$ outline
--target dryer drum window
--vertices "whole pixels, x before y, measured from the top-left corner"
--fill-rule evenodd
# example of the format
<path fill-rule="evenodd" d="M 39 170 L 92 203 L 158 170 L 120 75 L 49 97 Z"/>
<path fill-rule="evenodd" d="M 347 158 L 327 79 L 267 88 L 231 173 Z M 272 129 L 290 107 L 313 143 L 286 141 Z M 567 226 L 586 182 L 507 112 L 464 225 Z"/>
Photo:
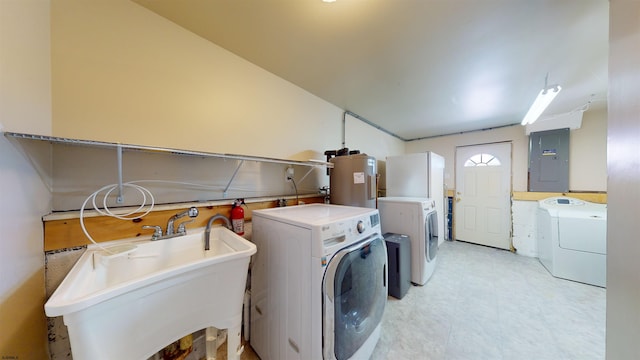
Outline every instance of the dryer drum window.
<path fill-rule="evenodd" d="M 425 237 L 426 241 L 425 250 L 425 256 L 428 262 L 434 260 L 437 254 L 438 246 L 438 231 L 437 212 L 433 211 L 427 216 L 425 226 Z"/>
<path fill-rule="evenodd" d="M 382 238 L 378 238 L 373 241 L 345 255 L 337 266 L 334 285 L 335 301 L 334 317 L 335 321 L 334 336 L 335 345 L 334 350 L 337 359 L 348 359 L 361 347 L 380 322 L 383 314 L 387 296 L 386 279 L 386 249 Z"/>

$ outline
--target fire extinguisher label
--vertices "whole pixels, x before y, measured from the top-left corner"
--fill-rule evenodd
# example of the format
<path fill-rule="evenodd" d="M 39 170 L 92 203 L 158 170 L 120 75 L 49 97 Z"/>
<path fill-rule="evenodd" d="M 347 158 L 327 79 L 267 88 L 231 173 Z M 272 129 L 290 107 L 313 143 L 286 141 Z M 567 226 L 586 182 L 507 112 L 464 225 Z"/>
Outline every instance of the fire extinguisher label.
<path fill-rule="evenodd" d="M 232 219 L 232 221 L 233 231 L 237 234 L 243 234 L 244 232 L 244 219 Z"/>

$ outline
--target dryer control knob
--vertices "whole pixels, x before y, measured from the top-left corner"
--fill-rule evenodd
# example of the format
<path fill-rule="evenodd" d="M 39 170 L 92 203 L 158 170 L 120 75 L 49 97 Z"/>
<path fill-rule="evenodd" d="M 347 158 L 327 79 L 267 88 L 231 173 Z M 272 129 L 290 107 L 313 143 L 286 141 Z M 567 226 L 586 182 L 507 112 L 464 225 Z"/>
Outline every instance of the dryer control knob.
<path fill-rule="evenodd" d="M 358 221 L 356 228 L 358 232 L 359 233 L 363 233 L 365 230 L 365 226 L 363 222 L 364 221 Z"/>

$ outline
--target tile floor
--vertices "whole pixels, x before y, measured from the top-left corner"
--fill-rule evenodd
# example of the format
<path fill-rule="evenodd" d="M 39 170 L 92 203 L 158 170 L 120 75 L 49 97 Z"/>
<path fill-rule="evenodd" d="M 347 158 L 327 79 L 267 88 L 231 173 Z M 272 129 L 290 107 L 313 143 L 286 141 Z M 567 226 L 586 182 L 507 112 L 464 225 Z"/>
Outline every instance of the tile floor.
<path fill-rule="evenodd" d="M 383 332 L 372 359 L 376 360 L 389 359 L 518 359 L 554 360 L 565 359 L 605 359 L 605 311 L 606 289 L 552 277 L 537 259 L 516 255 L 510 252 L 461 242 L 445 242 L 439 247 L 438 264 L 435 273 L 425 286 L 412 286 L 401 301 L 390 296 L 383 320 Z"/>
<path fill-rule="evenodd" d="M 461 242 L 446 242 L 440 245 L 436 272 L 425 286 L 412 286 L 402 300 L 389 297 L 383 320 L 382 334 L 371 360 L 404 359 L 449 360 L 459 359 L 470 360 L 575 360 L 605 359 L 605 311 L 606 289 L 552 277 L 537 259 L 516 255 L 510 252 Z M 255 354 L 249 349 L 243 354 L 242 359 L 257 359 Z"/>

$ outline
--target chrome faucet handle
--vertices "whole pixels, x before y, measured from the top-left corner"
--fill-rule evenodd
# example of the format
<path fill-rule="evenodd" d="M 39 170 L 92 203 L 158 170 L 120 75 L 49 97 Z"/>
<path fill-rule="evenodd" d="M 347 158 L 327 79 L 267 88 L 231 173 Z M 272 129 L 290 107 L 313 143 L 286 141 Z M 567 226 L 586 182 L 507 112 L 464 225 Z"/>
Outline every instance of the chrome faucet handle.
<path fill-rule="evenodd" d="M 152 236 L 151 240 L 156 240 L 163 236 L 162 228 L 160 226 L 156 225 L 146 225 L 142 226 L 142 229 L 154 229 L 154 232 Z"/>
<path fill-rule="evenodd" d="M 199 210 L 195 207 L 191 207 L 187 212 L 189 217 L 194 218 L 198 216 L 199 214 Z"/>
<path fill-rule="evenodd" d="M 175 220 L 183 217 L 188 215 L 189 217 L 194 218 L 198 216 L 199 214 L 199 210 L 195 207 L 190 207 L 189 209 L 182 212 L 174 215 L 173 218 Z"/>
<path fill-rule="evenodd" d="M 194 218 L 198 216 L 199 212 L 197 208 L 196 207 L 192 207 L 180 213 L 178 213 L 172 216 L 168 221 L 167 226 L 166 235 L 173 235 L 174 233 L 174 221 L 188 215 L 189 217 Z"/>
<path fill-rule="evenodd" d="M 183 222 L 179 224 L 177 231 L 178 234 L 186 234 L 186 224 L 192 223 L 196 220 L 194 219 L 190 220 L 188 220 Z"/>

